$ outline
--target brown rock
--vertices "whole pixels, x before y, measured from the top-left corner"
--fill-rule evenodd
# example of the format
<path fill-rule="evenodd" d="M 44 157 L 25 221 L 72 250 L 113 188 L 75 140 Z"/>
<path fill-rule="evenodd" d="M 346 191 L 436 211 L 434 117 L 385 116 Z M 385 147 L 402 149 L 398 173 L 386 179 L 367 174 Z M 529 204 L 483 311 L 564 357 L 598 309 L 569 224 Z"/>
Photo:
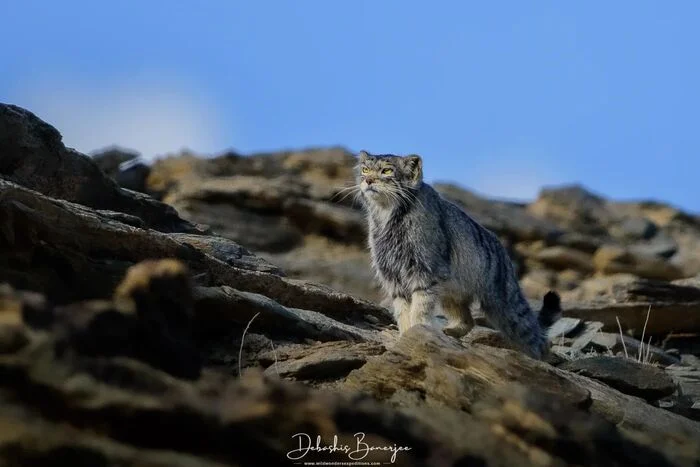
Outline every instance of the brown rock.
<path fill-rule="evenodd" d="M 487 200 L 453 184 L 434 184 L 434 188 L 449 200 L 455 203 L 487 228 L 491 229 L 499 235 L 511 238 L 518 241 L 532 241 L 553 238 L 561 234 L 561 230 L 557 228 L 554 224 L 531 215 L 523 206 L 511 203 Z"/>
<path fill-rule="evenodd" d="M 542 250 L 536 254 L 535 259 L 540 262 L 554 269 L 559 270 L 573 269 L 588 272 L 593 271 L 592 256 L 583 252 L 561 246 L 554 246 Z"/>
<path fill-rule="evenodd" d="M 536 217 L 554 222 L 561 227 L 581 233 L 598 236 L 607 234 L 606 226 L 614 219 L 614 215 L 607 209 L 603 198 L 588 191 L 580 185 L 570 185 L 568 186 L 556 187 L 543 189 L 535 202 L 528 206 L 528 212 Z"/>
<path fill-rule="evenodd" d="M 624 248 L 610 245 L 604 245 L 598 249 L 593 257 L 593 263 L 597 271 L 607 274 L 626 273 L 630 273 L 643 278 L 667 280 L 674 280 L 685 276 L 682 270 L 660 258 L 635 254 Z"/>
<path fill-rule="evenodd" d="M 700 289 L 693 287 L 675 285 L 667 282 L 647 280 L 623 281 L 610 285 L 610 295 L 589 301 L 573 302 L 563 296 L 564 315 L 590 321 L 601 321 L 604 325 L 604 330 L 608 332 L 618 332 L 618 318 L 625 332 L 630 331 L 637 338 L 641 337 L 648 313 L 649 317 L 647 324 L 645 341 L 651 336 L 664 336 L 672 332 L 700 332 Z"/>
<path fill-rule="evenodd" d="M 509 342 L 507 340 L 503 334 L 493 329 L 482 326 L 474 326 L 462 339 L 463 342 L 467 344 L 480 344 L 499 348 L 514 349 L 513 345 Z"/>
<path fill-rule="evenodd" d="M 676 446 L 676 438 L 700 439 L 700 427 L 691 421 L 651 406 L 636 397 L 628 396 L 588 378 L 570 373 L 530 359 L 517 352 L 475 344 L 461 345 L 455 340 L 424 326 L 416 326 L 407 331 L 395 345 L 382 354 L 369 360 L 365 365 L 349 374 L 342 387 L 369 394 L 382 401 L 386 401 L 408 413 L 421 413 L 427 420 L 434 409 L 441 414 L 447 409 L 477 413 L 480 404 L 496 392 L 506 389 L 511 382 L 517 381 L 532 398 L 541 402 L 552 399 L 563 406 L 588 410 L 615 424 L 624 422 L 625 436 L 645 438 L 656 446 Z M 443 422 L 430 424 L 437 432 L 450 439 L 445 432 L 456 430 L 451 436 L 472 439 L 467 433 L 472 427 L 462 415 L 445 426 Z M 684 444 L 683 451 L 688 455 L 699 448 Z M 482 449 L 484 445 L 468 443 L 471 449 Z M 526 410 L 520 412 L 520 420 L 529 416 Z M 423 406 L 431 407 L 431 412 L 421 410 Z"/>
<path fill-rule="evenodd" d="M 78 299 L 107 297 L 119 281 L 126 268 L 137 262 L 150 258 L 165 257 L 176 258 L 185 263 L 198 280 L 198 285 L 211 286 L 222 284 L 236 284 L 237 288 L 254 293 L 265 294 L 286 307 L 316 311 L 346 322 L 357 317 L 362 321 L 369 315 L 378 323 L 391 324 L 394 320 L 386 309 L 322 286 L 256 270 L 242 269 L 250 266 L 250 262 L 242 262 L 232 266 L 195 248 L 183 238 L 124 224 L 122 218 L 87 209 L 75 204 L 51 199 L 0 179 L 0 212 L 7 221 L 0 235 L 0 251 L 7 252 L 0 261 L 0 279 L 7 281 L 19 288 L 46 292 L 52 300 L 66 302 Z"/>
<path fill-rule="evenodd" d="M 310 382 L 319 382 L 343 378 L 353 370 L 362 367 L 370 357 L 382 354 L 385 350 L 383 345 L 372 343 L 355 344 L 348 342 L 329 342 L 315 345 L 311 347 L 297 346 L 290 349 L 283 348 L 265 353 L 259 357 L 262 364 L 267 367 L 265 373 L 271 375 L 277 375 L 284 378 Z"/>

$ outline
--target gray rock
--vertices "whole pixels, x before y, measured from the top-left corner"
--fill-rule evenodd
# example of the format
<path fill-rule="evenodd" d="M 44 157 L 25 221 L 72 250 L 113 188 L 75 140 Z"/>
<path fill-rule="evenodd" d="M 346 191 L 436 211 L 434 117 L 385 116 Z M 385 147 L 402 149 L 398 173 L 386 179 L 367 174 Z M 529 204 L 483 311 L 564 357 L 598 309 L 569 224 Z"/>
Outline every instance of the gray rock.
<path fill-rule="evenodd" d="M 200 232 L 198 228 L 182 219 L 173 208 L 148 196 L 120 188 L 115 181 L 106 176 L 92 158 L 64 146 L 61 135 L 56 129 L 25 109 L 11 105 L 0 104 L 0 173 L 5 179 L 54 198 L 66 200 L 97 209 L 121 212 L 138 217 L 151 228 L 167 232 Z"/>
<path fill-rule="evenodd" d="M 629 217 L 624 219 L 620 222 L 610 227 L 610 232 L 613 236 L 629 240 L 647 240 L 653 237 L 656 233 L 658 229 L 656 225 L 649 219 L 640 217 Z"/>
<path fill-rule="evenodd" d="M 572 333 L 576 333 L 583 326 L 583 322 L 581 319 L 566 317 L 562 317 L 553 324 L 548 330 L 548 336 L 551 341 L 559 337 L 563 336 L 567 336 Z"/>
<path fill-rule="evenodd" d="M 672 394 L 676 389 L 672 379 L 662 370 L 650 365 L 641 364 L 626 358 L 598 356 L 563 363 L 559 368 L 598 380 L 624 393 L 642 398 L 649 401 L 655 401 Z"/>

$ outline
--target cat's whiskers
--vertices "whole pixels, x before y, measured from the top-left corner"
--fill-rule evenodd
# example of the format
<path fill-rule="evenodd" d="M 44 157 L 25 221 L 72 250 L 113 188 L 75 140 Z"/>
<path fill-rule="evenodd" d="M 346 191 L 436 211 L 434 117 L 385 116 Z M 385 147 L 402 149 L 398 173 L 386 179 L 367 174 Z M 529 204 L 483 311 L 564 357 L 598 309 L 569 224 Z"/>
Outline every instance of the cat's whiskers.
<path fill-rule="evenodd" d="M 350 196 L 353 195 L 357 196 L 360 192 L 360 188 L 359 183 L 351 186 L 345 187 L 339 190 L 336 194 L 331 197 L 331 201 L 333 201 L 337 203 L 341 203 Z"/>

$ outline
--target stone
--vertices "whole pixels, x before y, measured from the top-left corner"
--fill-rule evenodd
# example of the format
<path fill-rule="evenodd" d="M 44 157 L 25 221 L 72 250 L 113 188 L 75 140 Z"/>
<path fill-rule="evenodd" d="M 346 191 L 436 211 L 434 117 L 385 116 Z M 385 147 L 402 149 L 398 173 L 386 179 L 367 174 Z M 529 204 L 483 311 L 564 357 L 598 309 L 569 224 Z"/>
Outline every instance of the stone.
<path fill-rule="evenodd" d="M 676 390 L 672 379 L 662 370 L 647 364 L 642 364 L 626 358 L 603 356 L 597 356 L 563 363 L 559 368 L 601 381 L 610 386 L 626 394 L 643 398 L 649 401 L 655 401 L 671 394 Z"/>
<path fill-rule="evenodd" d="M 276 375 L 283 378 L 309 382 L 321 382 L 325 380 L 333 380 L 345 377 L 353 370 L 361 367 L 373 356 L 379 355 L 385 351 L 385 347 L 380 344 L 371 343 L 357 344 L 335 341 L 315 345 L 311 347 L 296 346 L 289 350 L 282 348 L 267 352 L 259 357 L 261 364 L 267 367 L 265 374 Z"/>
<path fill-rule="evenodd" d="M 628 357 L 643 360 L 648 353 L 648 363 L 656 365 L 666 366 L 678 363 L 679 358 L 668 353 L 663 349 L 645 342 L 643 345 L 640 341 L 629 336 L 625 335 L 621 337 L 619 333 L 605 332 L 597 332 L 590 341 L 591 346 L 596 350 L 601 351 L 606 351 L 611 354 L 622 354 L 626 351 Z"/>
<path fill-rule="evenodd" d="M 0 104 L 0 173 L 5 179 L 50 197 L 82 204 L 91 208 L 125 213 L 137 217 L 151 228 L 167 232 L 199 232 L 195 226 L 179 217 L 173 208 L 144 195 L 122 189 L 111 179 L 105 175 L 91 158 L 64 146 L 61 135 L 57 130 L 27 110 L 12 105 Z"/>
<path fill-rule="evenodd" d="M 531 241 L 555 238 L 563 232 L 552 222 L 540 219 L 532 215 L 522 206 L 512 203 L 487 200 L 453 184 L 442 184 L 434 184 L 435 189 L 446 198 L 459 206 L 483 225 L 500 235 L 519 241 Z"/>
<path fill-rule="evenodd" d="M 546 248 L 537 253 L 535 257 L 536 260 L 554 269 L 559 270 L 572 269 L 589 272 L 593 271 L 592 256 L 583 252 L 561 246 L 555 246 Z"/>
<path fill-rule="evenodd" d="M 672 404 L 669 410 L 695 420 L 700 421 L 700 366 L 691 366 L 675 364 L 666 367 L 666 371 L 678 388 L 678 395 L 672 400 Z"/>
<path fill-rule="evenodd" d="M 557 367 L 600 350 L 596 320 L 607 328 L 619 312 L 626 328 L 638 325 L 654 305 L 645 335 L 659 343 L 670 324 L 691 328 L 699 291 L 693 282 L 674 283 L 594 277 L 592 272 L 543 264 L 535 255 L 559 247 L 591 256 L 601 245 L 616 244 L 630 250 L 666 234 L 679 246 L 672 258 L 656 256 L 686 272 L 694 270 L 697 218 L 677 212 L 663 221 L 662 210 L 637 204 L 625 207 L 575 191 L 541 218 L 525 204 L 488 200 L 453 185 L 437 187 L 497 233 L 522 278 L 543 278 L 541 285 L 584 300 L 585 316 L 575 316 L 581 300 L 562 300 L 570 319 L 582 323 L 562 330 L 547 361 L 536 361 L 511 348 L 499 332 L 478 326 L 458 341 L 437 329 L 417 326 L 400 336 L 369 266 L 361 214 L 346 187 L 351 186 L 356 157 L 340 147 L 243 155 L 231 152 L 204 159 L 186 152 L 153 162 L 143 194 L 117 186 L 91 159 L 63 147 L 58 132 L 25 110 L 3 106 L 0 110 L 0 281 L 0 343 L 0 465 L 254 466 L 360 461 L 411 466 L 494 465 L 696 465 L 700 457 L 700 425 L 695 421 L 698 401 L 678 391 L 651 404 L 593 379 Z M 386 448 L 353 460 L 345 450 L 311 452 L 292 460 L 300 441 L 356 445 L 358 432 L 367 445 Z M 614 240 L 610 233 L 623 218 L 649 218 L 659 227 L 655 237 L 643 240 Z M 598 216 L 593 229 L 579 232 L 561 204 Z M 676 368 L 664 371 L 692 393 L 691 367 Z M 539 309 L 543 293 L 533 295 L 532 307 Z M 569 352 L 582 340 L 589 341 L 579 352 Z M 177 218 L 167 217 L 174 212 L 163 201 L 176 205 Z M 474 312 L 478 325 L 486 323 L 482 313 Z"/>
<path fill-rule="evenodd" d="M 117 146 L 112 146 L 91 152 L 90 156 L 101 170 L 112 179 L 116 179 L 120 169 L 120 165 L 125 162 L 139 159 L 141 156 L 139 152 Z"/>
<path fill-rule="evenodd" d="M 0 280 L 5 280 L 20 288 L 45 292 L 50 299 L 65 303 L 79 298 L 101 298 L 109 296 L 127 268 L 137 262 L 154 257 L 176 258 L 185 263 L 201 286 L 208 287 L 217 284 L 234 284 L 248 292 L 264 294 L 286 307 L 317 311 L 346 322 L 357 316 L 371 315 L 380 323 L 393 323 L 393 318 L 387 309 L 317 284 L 288 278 L 273 273 L 247 269 L 249 262 L 241 262 L 232 266 L 196 248 L 184 238 L 124 224 L 122 218 L 67 202 L 54 200 L 0 179 L 0 212 L 7 221 L 0 235 L 0 251 L 6 252 L 0 263 Z M 42 243 L 41 238 L 51 238 L 51 244 Z"/>
<path fill-rule="evenodd" d="M 607 209 L 603 198 L 590 192 L 580 185 L 567 185 L 558 187 L 553 187 L 542 189 L 536 201 L 527 207 L 528 212 L 536 217 L 554 222 L 561 227 L 589 235 L 605 235 L 607 231 L 607 225 L 614 220 L 614 215 Z"/>
<path fill-rule="evenodd" d="M 700 427 L 690 420 L 654 407 L 638 398 L 624 394 L 597 381 L 528 358 L 517 352 L 478 344 L 461 343 L 425 326 L 414 326 L 401 336 L 399 340 L 385 352 L 368 360 L 366 364 L 350 373 L 340 388 L 362 392 L 409 413 L 421 412 L 420 407 L 474 412 L 479 404 L 500 388 L 504 390 L 514 381 L 528 390 L 538 390 L 537 400 L 558 400 L 564 406 L 583 408 L 615 424 L 623 424 L 626 432 L 649 436 L 658 446 L 673 442 L 668 430 L 684 433 L 692 439 L 700 437 Z M 455 430 L 460 423 L 466 424 L 457 433 L 464 437 L 471 427 L 463 416 L 446 426 L 433 423 L 433 428 L 439 432 Z M 424 418 L 429 419 L 431 413 L 426 413 Z"/>
<path fill-rule="evenodd" d="M 567 336 L 573 333 L 578 333 L 582 326 L 586 326 L 581 319 L 567 317 L 563 317 L 558 320 L 549 328 L 547 333 L 550 340 L 554 340 L 558 337 Z"/>
<path fill-rule="evenodd" d="M 609 230 L 612 235 L 619 238 L 631 240 L 647 240 L 653 237 L 657 232 L 657 226 L 649 219 L 641 217 L 629 217 L 611 226 Z"/>
<path fill-rule="evenodd" d="M 520 286 L 526 296 L 534 299 L 543 297 L 546 293 L 555 287 L 557 280 L 556 272 L 544 269 L 536 269 L 526 273 L 520 280 Z"/>
<path fill-rule="evenodd" d="M 575 352 L 582 351 L 594 338 L 601 330 L 603 327 L 603 323 L 599 322 L 586 322 L 584 325 L 584 329 L 577 335 L 571 345 L 571 349 Z"/>
<path fill-rule="evenodd" d="M 679 268 L 672 264 L 667 262 L 660 258 L 631 253 L 631 251 L 622 247 L 608 245 L 604 245 L 597 250 L 593 257 L 593 263 L 597 271 L 607 274 L 626 273 L 630 273 L 643 278 L 665 280 L 670 281 L 684 277 L 684 272 Z"/>
<path fill-rule="evenodd" d="M 464 336 L 460 339 L 465 343 L 470 344 L 479 344 L 499 348 L 514 349 L 513 345 L 508 341 L 502 333 L 493 329 L 483 326 L 478 325 L 473 328 Z"/>
<path fill-rule="evenodd" d="M 609 293 L 596 299 L 580 301 L 573 301 L 564 293 L 562 299 L 565 315 L 589 321 L 601 321 L 604 325 L 603 331 L 618 332 L 618 319 L 625 332 L 632 332 L 634 337 L 640 338 L 646 322 L 646 341 L 649 336 L 664 336 L 681 329 L 688 332 L 700 332 L 700 288 L 677 285 L 663 281 L 643 280 L 637 279 L 610 284 Z M 649 312 L 648 323 L 646 318 Z"/>
<path fill-rule="evenodd" d="M 678 243 L 669 235 L 664 232 L 660 232 L 652 238 L 646 241 L 633 243 L 629 246 L 630 251 L 635 255 L 644 256 L 658 257 L 666 259 L 671 259 L 679 250 Z"/>

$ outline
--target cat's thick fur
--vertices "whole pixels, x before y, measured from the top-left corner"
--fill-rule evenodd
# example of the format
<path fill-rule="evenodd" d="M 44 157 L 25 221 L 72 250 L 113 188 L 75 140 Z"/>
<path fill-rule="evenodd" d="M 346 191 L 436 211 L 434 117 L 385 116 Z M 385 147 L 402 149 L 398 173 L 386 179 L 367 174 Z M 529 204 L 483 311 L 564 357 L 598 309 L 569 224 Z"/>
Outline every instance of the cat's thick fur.
<path fill-rule="evenodd" d="M 496 235 L 479 224 L 457 206 L 441 197 L 432 187 L 423 182 L 422 161 L 419 156 L 372 155 L 361 150 L 357 170 L 357 181 L 366 210 L 369 227 L 369 242 L 373 266 L 384 290 L 393 301 L 393 311 L 401 333 L 416 324 L 432 324 L 434 315 L 441 311 L 450 320 L 444 333 L 457 337 L 465 335 L 474 326 L 470 308 L 478 302 L 489 321 L 516 346 L 534 358 L 542 358 L 549 351 L 545 331 L 560 312 L 560 298 L 555 292 L 547 293 L 539 316 L 532 310 L 522 293 L 511 261 Z"/>

